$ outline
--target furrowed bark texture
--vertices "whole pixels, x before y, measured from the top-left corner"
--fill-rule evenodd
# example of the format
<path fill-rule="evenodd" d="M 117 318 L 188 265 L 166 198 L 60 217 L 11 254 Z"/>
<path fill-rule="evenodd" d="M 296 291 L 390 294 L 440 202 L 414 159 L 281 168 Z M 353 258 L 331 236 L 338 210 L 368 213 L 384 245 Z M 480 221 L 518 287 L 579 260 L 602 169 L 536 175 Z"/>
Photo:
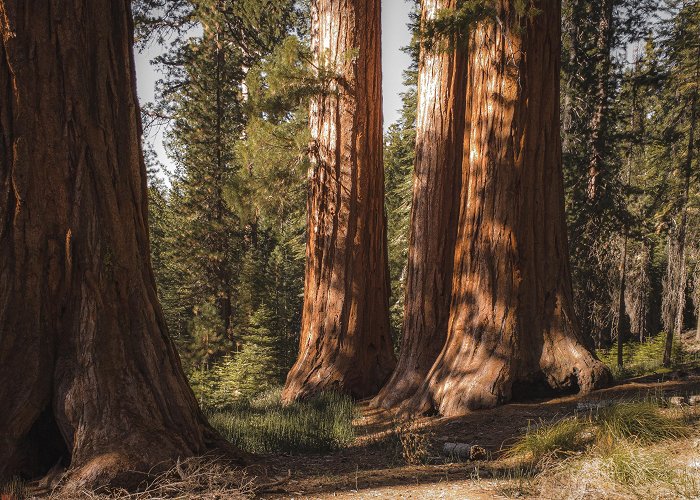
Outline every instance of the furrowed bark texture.
<path fill-rule="evenodd" d="M 380 0 L 317 0 L 312 3 L 312 42 L 316 65 L 327 69 L 335 75 L 327 85 L 326 91 L 312 100 L 310 122 L 312 137 L 312 163 L 308 201 L 308 231 L 305 294 L 299 356 L 288 376 L 282 398 L 287 402 L 312 395 L 324 390 L 337 390 L 361 398 L 375 395 L 391 373 L 395 364 L 389 327 L 389 290 L 384 205 L 384 185 L 382 155 L 381 34 Z"/>
<path fill-rule="evenodd" d="M 497 4 L 498 22 L 492 17 L 477 23 L 470 35 L 469 45 L 465 137 L 460 220 L 456 251 L 450 320 L 446 345 L 413 402 L 421 410 L 435 409 L 445 416 L 461 414 L 473 409 L 495 406 L 514 397 L 530 395 L 537 389 L 589 391 L 608 382 L 609 372 L 588 349 L 574 313 L 565 227 L 559 110 L 560 2 L 536 1 L 540 14 L 518 18 L 512 1 L 500 0 Z"/>
<path fill-rule="evenodd" d="M 0 0 L 0 329 L 0 477 L 40 475 L 60 461 L 71 468 L 70 485 L 93 487 L 110 484 L 130 486 L 152 468 L 172 459 L 200 454 L 218 448 L 232 451 L 207 424 L 186 381 L 158 304 L 149 255 L 146 176 L 140 145 L 140 120 L 135 88 L 130 2 L 126 0 Z"/>
<path fill-rule="evenodd" d="M 396 369 L 373 403 L 383 407 L 393 407 L 413 396 L 422 383 L 444 345 L 449 317 L 455 244 L 457 234 L 464 128 L 466 68 L 465 54 L 457 44 L 454 36 L 433 47 L 421 46 L 418 85 L 417 136 L 408 266 L 407 271 L 404 321 L 401 351 Z M 457 0 L 422 0 L 422 23 L 434 19 L 441 10 L 457 8 Z"/>

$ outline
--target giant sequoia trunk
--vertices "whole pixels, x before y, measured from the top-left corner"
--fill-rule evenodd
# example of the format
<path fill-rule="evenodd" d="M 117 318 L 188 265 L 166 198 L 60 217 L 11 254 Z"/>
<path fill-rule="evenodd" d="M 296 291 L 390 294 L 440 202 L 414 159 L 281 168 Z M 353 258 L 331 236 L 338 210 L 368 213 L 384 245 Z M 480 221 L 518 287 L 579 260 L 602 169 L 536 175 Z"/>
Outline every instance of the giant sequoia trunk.
<path fill-rule="evenodd" d="M 392 407 L 412 396 L 422 383 L 444 345 L 449 317 L 455 244 L 456 240 L 464 130 L 464 112 L 466 71 L 463 51 L 458 47 L 456 37 L 452 36 L 433 47 L 421 46 L 418 85 L 418 103 L 416 127 L 416 152 L 403 333 L 401 350 L 397 368 L 374 402 L 382 407 Z M 438 11 L 456 8 L 457 0 L 422 0 L 422 24 L 437 17 Z"/>
<path fill-rule="evenodd" d="M 389 327 L 389 284 L 383 197 L 381 62 L 380 55 L 380 0 L 315 0 L 312 4 L 312 42 L 316 67 L 323 67 L 332 74 L 325 91 L 312 100 L 310 123 L 312 138 L 312 168 L 308 201 L 308 231 L 305 294 L 299 357 L 288 375 L 283 397 L 286 402 L 325 390 L 338 390 L 359 398 L 375 395 L 390 374 L 395 364 Z"/>
<path fill-rule="evenodd" d="M 495 406 L 512 398 L 530 395 L 541 388 L 551 391 L 588 391 L 607 383 L 610 373 L 592 354 L 576 320 L 573 304 L 565 226 L 559 110 L 560 1 L 534 1 L 541 12 L 523 17 L 516 15 L 514 1 L 498 0 L 495 18 L 478 21 L 470 35 L 468 63 L 465 139 L 460 220 L 455 259 L 453 293 L 447 342 L 414 401 L 422 411 L 433 407 L 444 415 L 458 415 L 472 409 Z"/>
<path fill-rule="evenodd" d="M 207 424 L 186 381 L 157 300 L 149 254 L 146 175 L 140 147 L 139 109 L 136 101 L 130 0 L 0 0 L 0 297 L 0 479 L 17 474 L 28 477 L 40 475 L 59 462 L 71 467 L 71 485 L 127 484 L 144 478 L 138 474 L 170 460 L 228 447 Z"/>

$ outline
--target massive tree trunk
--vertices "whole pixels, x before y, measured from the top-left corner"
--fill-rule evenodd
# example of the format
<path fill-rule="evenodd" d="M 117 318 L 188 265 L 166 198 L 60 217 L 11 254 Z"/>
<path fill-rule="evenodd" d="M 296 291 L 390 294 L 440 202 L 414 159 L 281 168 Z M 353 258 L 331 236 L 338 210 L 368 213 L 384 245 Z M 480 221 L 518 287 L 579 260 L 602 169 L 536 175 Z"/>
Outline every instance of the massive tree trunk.
<path fill-rule="evenodd" d="M 380 0 L 315 0 L 312 4 L 312 43 L 316 66 L 330 73 L 325 90 L 312 100 L 310 122 L 312 137 L 312 167 L 308 200 L 308 230 L 305 292 L 299 358 L 288 375 L 282 398 L 287 402 L 326 390 L 337 390 L 359 398 L 375 395 L 388 378 L 395 364 L 389 327 L 389 290 L 385 219 L 382 150 L 381 41 Z"/>
<path fill-rule="evenodd" d="M 413 190 L 413 196 L 402 345 L 397 367 L 389 381 L 374 401 L 378 405 L 390 408 L 411 397 L 422 383 L 444 345 L 449 317 L 455 244 L 456 240 L 464 131 L 465 82 L 466 78 L 465 57 L 454 35 L 432 47 L 422 44 L 418 80 L 418 104 L 416 126 L 416 154 Z M 422 0 L 422 24 L 437 17 L 440 10 L 457 7 L 457 0 Z"/>
<path fill-rule="evenodd" d="M 59 462 L 71 467 L 71 485 L 129 485 L 154 467 L 168 461 L 228 447 L 205 420 L 186 381 L 157 300 L 149 253 L 146 174 L 140 147 L 139 107 L 136 101 L 130 0 L 0 0 L 0 309 L 0 478 L 17 474 L 28 478 L 40 475 Z"/>
<path fill-rule="evenodd" d="M 458 415 L 472 409 L 494 406 L 515 397 L 532 395 L 539 387 L 551 391 L 588 391 L 607 383 L 610 373 L 588 348 L 588 341 L 580 330 L 574 313 L 565 226 L 559 109 L 560 2 L 534 1 L 540 12 L 518 17 L 513 1 L 498 0 L 495 18 L 479 21 L 470 34 L 468 64 L 465 140 L 459 230 L 456 249 L 450 320 L 446 344 L 413 402 L 421 410 L 435 409 L 445 416 Z"/>

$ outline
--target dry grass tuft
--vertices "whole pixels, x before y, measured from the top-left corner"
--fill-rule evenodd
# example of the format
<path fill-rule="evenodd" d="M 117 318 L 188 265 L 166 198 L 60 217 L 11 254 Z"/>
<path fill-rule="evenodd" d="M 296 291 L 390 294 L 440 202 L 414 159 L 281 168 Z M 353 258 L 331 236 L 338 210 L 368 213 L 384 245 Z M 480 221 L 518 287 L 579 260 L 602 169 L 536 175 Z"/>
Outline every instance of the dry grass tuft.
<path fill-rule="evenodd" d="M 138 492 L 130 492 L 118 489 L 99 493 L 87 490 L 83 490 L 68 494 L 62 490 L 60 484 L 47 498 L 51 500 L 68 500 L 72 499 L 101 500 L 113 499 L 136 500 L 170 499 L 179 500 L 191 499 L 195 498 L 204 500 L 227 499 L 246 499 L 253 498 L 258 491 L 266 485 L 258 485 L 255 478 L 242 469 L 232 467 L 222 462 L 209 458 L 194 458 L 176 462 L 171 468 L 144 483 L 143 487 Z"/>
<path fill-rule="evenodd" d="M 549 457 L 565 457 L 584 448 L 587 442 L 585 431 L 587 427 L 586 423 L 576 418 L 567 418 L 546 426 L 542 424 L 530 430 L 505 453 L 508 458 L 519 458 L 534 462 L 538 462 Z"/>
<path fill-rule="evenodd" d="M 599 441 L 608 444 L 615 443 L 621 440 L 630 440 L 645 444 L 649 444 L 667 440 L 676 439 L 688 436 L 691 429 L 689 425 L 681 419 L 663 413 L 659 407 L 652 402 L 641 402 L 637 403 L 627 403 L 616 405 L 601 412 L 597 419 L 600 432 Z"/>

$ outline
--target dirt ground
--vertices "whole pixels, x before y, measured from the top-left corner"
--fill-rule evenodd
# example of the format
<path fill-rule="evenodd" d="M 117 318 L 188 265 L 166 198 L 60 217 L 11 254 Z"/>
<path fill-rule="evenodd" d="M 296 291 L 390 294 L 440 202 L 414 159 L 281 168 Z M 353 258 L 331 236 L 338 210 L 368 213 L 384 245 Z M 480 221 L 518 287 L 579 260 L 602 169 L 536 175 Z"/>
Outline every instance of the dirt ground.
<path fill-rule="evenodd" d="M 521 493 L 510 493 L 491 477 L 503 477 L 505 467 L 499 458 L 505 449 L 527 431 L 528 427 L 586 411 L 577 409 L 578 403 L 612 400 L 627 400 L 700 394 L 700 369 L 642 377 L 584 396 L 570 396 L 524 403 L 513 403 L 493 409 L 474 412 L 466 416 L 457 418 L 424 417 L 410 422 L 429 436 L 432 450 L 428 465 L 406 466 L 395 432 L 398 422 L 392 415 L 386 412 L 369 409 L 366 404 L 362 404 L 355 424 L 358 437 L 352 447 L 322 456 L 270 456 L 265 459 L 268 476 L 281 477 L 292 474 L 284 484 L 262 496 L 271 499 L 387 498 L 415 498 L 476 499 L 518 497 Z M 439 455 L 445 442 L 476 444 L 486 449 L 489 455 L 489 460 L 450 463 L 450 459 Z"/>

